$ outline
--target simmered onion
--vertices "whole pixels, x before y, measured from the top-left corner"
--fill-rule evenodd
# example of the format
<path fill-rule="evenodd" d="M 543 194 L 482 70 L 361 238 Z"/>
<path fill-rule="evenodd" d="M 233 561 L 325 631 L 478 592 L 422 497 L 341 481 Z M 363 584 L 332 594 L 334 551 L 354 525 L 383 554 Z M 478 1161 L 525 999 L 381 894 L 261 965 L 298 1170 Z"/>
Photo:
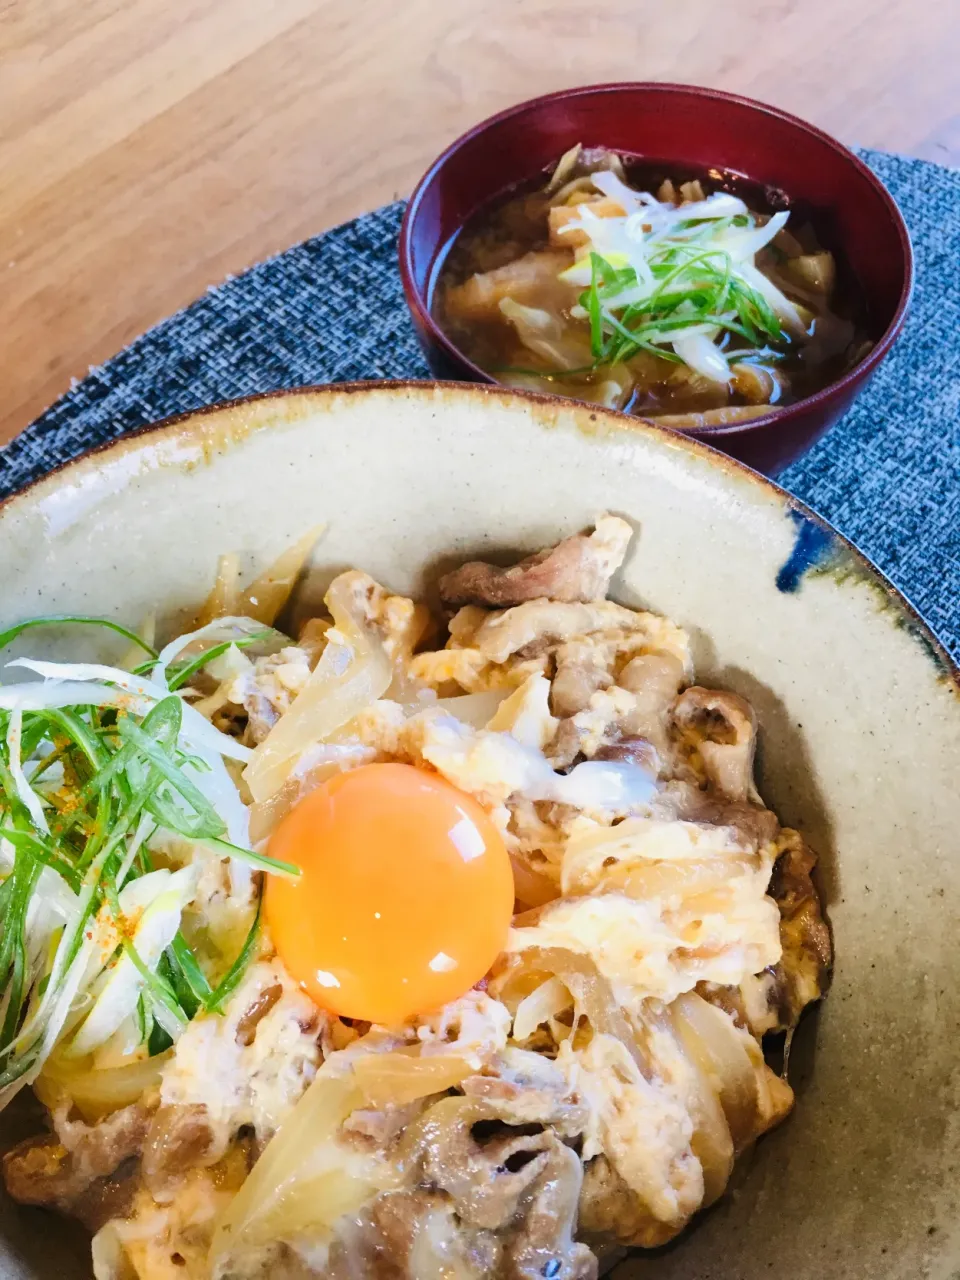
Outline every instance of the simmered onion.
<path fill-rule="evenodd" d="M 570 992 L 562 980 L 556 976 L 547 979 L 522 1000 L 516 1011 L 513 1024 L 513 1038 L 518 1041 L 526 1041 L 542 1024 L 548 1024 L 560 1014 L 570 1007 L 573 1001 Z"/>
<path fill-rule="evenodd" d="M 57 1060 L 49 1060 L 32 1087 L 42 1103 L 52 1109 L 65 1094 L 71 1099 L 85 1121 L 91 1125 L 111 1112 L 136 1102 L 147 1089 L 160 1084 L 162 1069 L 171 1056 L 169 1052 L 118 1067 L 69 1069 Z"/>
<path fill-rule="evenodd" d="M 424 1055 L 400 1052 L 357 1055 L 352 1064 L 354 1081 L 363 1095 L 365 1104 L 377 1108 L 393 1105 L 400 1106 L 435 1093 L 441 1093 L 458 1084 L 475 1070 L 466 1060 L 454 1055 Z"/>
<path fill-rule="evenodd" d="M 546 977 L 552 975 L 558 977 L 574 998 L 577 1016 L 586 1016 L 595 1032 L 611 1035 L 623 1044 L 645 1077 L 649 1079 L 650 1069 L 647 1060 L 628 1021 L 617 1002 L 609 983 L 600 973 L 590 956 L 560 947 L 543 948 L 531 947 L 510 959 L 506 968 L 490 985 L 493 994 L 514 983 L 522 971 L 528 968 Z"/>
<path fill-rule="evenodd" d="M 343 643 L 337 643 L 330 639 L 310 677 L 287 711 L 256 749 L 243 775 L 256 802 L 262 803 L 282 787 L 299 755 L 308 747 L 326 739 L 386 692 L 393 678 L 393 667 L 378 635 L 352 616 L 350 600 L 337 579 L 327 593 L 326 602 Z"/>
<path fill-rule="evenodd" d="M 320 1241 L 328 1238 L 335 1222 L 345 1213 L 354 1212 L 391 1182 L 392 1172 L 382 1159 L 357 1153 L 337 1142 L 337 1131 L 349 1114 L 364 1103 L 363 1095 L 353 1079 L 337 1077 L 321 1070 L 268 1146 L 218 1224 L 210 1251 L 211 1275 L 216 1275 L 232 1254 L 279 1241 L 290 1241 L 308 1237 Z"/>
<path fill-rule="evenodd" d="M 671 1007 L 674 1024 L 687 1054 L 706 1075 L 717 1095 L 729 1125 L 737 1153 L 757 1136 L 758 1094 L 757 1073 L 746 1046 L 747 1033 L 741 1033 L 728 1015 L 693 992 L 688 992 L 677 999 Z"/>
<path fill-rule="evenodd" d="M 286 604 L 312 550 L 326 528 L 326 524 L 319 524 L 311 529 L 282 553 L 243 593 L 240 598 L 238 612 L 263 623 L 272 624 Z"/>

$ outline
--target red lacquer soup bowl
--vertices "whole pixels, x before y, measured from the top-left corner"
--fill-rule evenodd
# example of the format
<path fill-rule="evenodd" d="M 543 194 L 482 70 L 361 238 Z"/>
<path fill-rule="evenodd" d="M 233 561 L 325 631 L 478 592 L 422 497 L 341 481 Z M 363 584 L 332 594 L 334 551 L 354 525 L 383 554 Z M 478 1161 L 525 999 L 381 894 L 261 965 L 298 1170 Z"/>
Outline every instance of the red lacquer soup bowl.
<path fill-rule="evenodd" d="M 809 212 L 819 239 L 854 277 L 865 300 L 872 349 L 842 377 L 814 395 L 759 417 L 729 425 L 698 427 L 688 433 L 771 475 L 801 455 L 844 413 L 888 353 L 902 327 L 912 285 L 912 251 L 903 218 L 886 188 L 861 160 L 825 133 L 778 109 L 719 91 L 670 84 L 622 83 L 569 90 L 522 103 L 483 122 L 454 142 L 432 165 L 415 190 L 404 217 L 399 246 L 400 265 L 407 301 L 430 367 L 438 378 L 492 382 L 496 380 L 468 359 L 444 333 L 431 313 L 431 288 L 446 251 L 462 227 L 478 211 L 517 184 L 537 177 L 575 143 L 606 147 L 684 170 L 722 169 L 778 190 Z"/>

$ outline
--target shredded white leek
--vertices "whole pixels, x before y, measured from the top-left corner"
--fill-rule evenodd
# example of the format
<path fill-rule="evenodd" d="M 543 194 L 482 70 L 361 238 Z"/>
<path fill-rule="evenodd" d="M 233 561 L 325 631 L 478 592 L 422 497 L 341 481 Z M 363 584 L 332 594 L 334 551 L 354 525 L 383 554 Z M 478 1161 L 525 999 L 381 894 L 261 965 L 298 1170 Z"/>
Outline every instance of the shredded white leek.
<path fill-rule="evenodd" d="M 576 263 L 559 274 L 561 280 L 587 290 L 570 313 L 591 323 L 591 348 L 595 366 L 615 364 L 642 350 L 670 353 L 707 380 L 727 386 L 734 374 L 724 349 L 732 333 L 746 344 L 737 349 L 740 356 L 758 352 L 764 344 L 783 347 L 788 338 L 802 338 L 806 331 L 796 306 L 755 266 L 755 257 L 784 227 L 790 214 L 780 211 L 760 226 L 743 201 L 734 195 L 718 192 L 700 201 L 675 205 L 629 187 L 615 174 L 605 169 L 589 176 L 594 189 L 621 205 L 623 215 L 600 216 L 587 200 L 575 207 L 576 214 L 557 229 L 560 236 L 579 236 Z M 503 302 L 501 308 L 517 328 L 525 345 L 560 371 L 571 368 L 571 361 L 553 358 L 560 339 L 531 308 L 510 311 Z"/>

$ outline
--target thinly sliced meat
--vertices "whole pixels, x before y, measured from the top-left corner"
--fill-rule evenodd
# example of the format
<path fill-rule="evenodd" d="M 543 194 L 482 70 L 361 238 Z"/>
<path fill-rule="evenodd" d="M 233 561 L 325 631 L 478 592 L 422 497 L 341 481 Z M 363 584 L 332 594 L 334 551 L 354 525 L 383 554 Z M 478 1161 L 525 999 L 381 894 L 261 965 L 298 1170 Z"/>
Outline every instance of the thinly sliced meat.
<path fill-rule="evenodd" d="M 423 1176 L 431 1184 L 445 1191 L 454 1201 L 459 1218 L 471 1226 L 489 1230 L 500 1230 L 511 1224 L 520 1211 L 521 1199 L 546 1166 L 548 1152 L 559 1140 L 540 1126 L 509 1127 L 496 1120 L 495 1113 L 481 1102 L 450 1098 L 435 1105 L 427 1115 L 425 1130 L 427 1137 L 423 1158 Z"/>
<path fill-rule="evenodd" d="M 478 1280 L 500 1274 L 501 1244 L 494 1233 L 470 1228 L 456 1218 L 453 1202 L 442 1192 L 424 1188 L 405 1188 L 381 1194 L 352 1221 L 347 1221 L 332 1243 L 323 1272 L 286 1269 L 281 1261 L 268 1258 L 256 1274 L 295 1277 L 321 1274 L 325 1280 L 424 1280 L 428 1277 L 455 1276 L 460 1280 Z"/>
<path fill-rule="evenodd" d="M 665 627 L 660 618 L 628 609 L 609 601 L 581 602 L 557 602 L 542 599 L 529 601 L 489 615 L 476 629 L 470 640 L 484 659 L 494 663 L 503 663 L 521 650 L 526 658 L 548 652 L 558 644 L 600 632 L 621 632 L 626 636 L 649 636 L 654 645 L 662 638 L 669 644 L 674 629 Z"/>
<path fill-rule="evenodd" d="M 539 1280 L 543 1277 L 551 1277 L 555 1280 L 596 1280 L 598 1273 L 598 1259 L 586 1245 L 574 1242 L 573 1235 L 576 1228 L 578 1202 L 582 1181 L 581 1163 L 575 1152 L 562 1144 L 554 1142 L 541 1169 L 522 1222 L 505 1251 L 504 1280 Z"/>
<path fill-rule="evenodd" d="M 585 641 L 572 641 L 558 647 L 556 654 L 556 672 L 550 688 L 550 704 L 554 715 L 560 717 L 570 717 L 589 708 L 591 697 L 599 690 L 608 688 L 614 680 L 606 668 L 603 650 Z"/>
<path fill-rule="evenodd" d="M 780 1018 L 785 1026 L 794 1027 L 804 1007 L 822 996 L 828 984 L 832 957 L 832 943 L 829 928 L 822 914 L 820 901 L 811 877 L 817 858 L 799 834 L 791 831 L 783 833 L 785 847 L 775 865 L 770 892 L 777 901 L 781 914 L 782 959 L 776 969 L 779 985 Z"/>
<path fill-rule="evenodd" d="M 18 1203 L 52 1207 L 77 1218 L 94 1229 L 123 1209 L 136 1187 L 134 1158 L 139 1155 L 151 1120 L 151 1110 L 138 1103 L 116 1111 L 94 1126 L 55 1115 L 58 1132 L 29 1139 L 15 1147 L 3 1157 L 3 1177 L 8 1192 Z"/>
<path fill-rule="evenodd" d="M 681 695 L 674 708 L 674 721 L 679 730 L 692 734 L 701 755 L 708 782 L 721 795 L 734 802 L 759 801 L 753 778 L 753 769 L 756 741 L 756 721 L 752 707 L 746 700 L 733 693 L 692 686 Z"/>
<path fill-rule="evenodd" d="M 217 1162 L 225 1152 L 226 1134 L 217 1134 L 211 1124 L 206 1106 L 197 1103 L 184 1106 L 161 1106 L 155 1114 L 144 1139 L 142 1165 L 143 1178 L 149 1190 L 156 1195 L 163 1195 L 189 1168 L 208 1166 Z"/>
<path fill-rule="evenodd" d="M 440 596 L 446 606 L 457 606 L 470 604 L 501 608 L 539 599 L 570 603 L 598 600 L 605 598 L 613 574 L 623 561 L 633 531 L 626 521 L 610 515 L 600 518 L 591 535 L 575 535 L 508 568 L 503 568 L 484 562 L 470 562 L 439 580 Z"/>

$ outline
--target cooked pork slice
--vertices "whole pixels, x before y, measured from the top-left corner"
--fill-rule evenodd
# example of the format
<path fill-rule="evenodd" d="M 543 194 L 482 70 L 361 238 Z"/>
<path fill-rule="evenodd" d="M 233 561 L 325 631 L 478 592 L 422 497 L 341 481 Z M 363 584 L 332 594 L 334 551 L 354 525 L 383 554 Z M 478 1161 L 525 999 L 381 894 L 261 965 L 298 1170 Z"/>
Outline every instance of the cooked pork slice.
<path fill-rule="evenodd" d="M 496 1075 L 478 1075 L 467 1077 L 460 1086 L 468 1097 L 483 1101 L 491 1113 L 502 1122 L 513 1125 L 550 1124 L 564 1139 L 574 1139 L 583 1132 L 588 1123 L 588 1111 L 582 1099 L 573 1091 L 566 1075 L 550 1060 L 540 1054 L 511 1046 L 501 1054 Z"/>
<path fill-rule="evenodd" d="M 829 928 L 822 914 L 820 900 L 811 877 L 817 859 L 798 833 L 785 830 L 782 834 L 783 851 L 775 864 L 770 891 L 780 907 L 783 956 L 777 968 L 780 1019 L 785 1027 L 794 1027 L 805 1005 L 821 998 L 827 986 L 832 958 L 832 945 Z"/>
<path fill-rule="evenodd" d="M 187 1169 L 212 1165 L 222 1157 L 226 1148 L 225 1136 L 217 1134 L 210 1122 L 207 1108 L 199 1103 L 183 1106 L 161 1106 L 154 1115 L 143 1144 L 142 1172 L 145 1184 L 154 1195 L 163 1195 Z"/>
<path fill-rule="evenodd" d="M 597 1261 L 588 1248 L 573 1241 L 582 1174 L 576 1151 L 564 1144 L 554 1131 L 538 1124 L 506 1125 L 485 1102 L 451 1098 L 437 1103 L 426 1115 L 424 1129 L 426 1137 L 421 1179 L 449 1195 L 458 1221 L 471 1228 L 497 1233 L 503 1248 L 501 1268 L 494 1272 L 508 1280 L 529 1280 L 546 1275 L 559 1280 L 595 1280 Z"/>
<path fill-rule="evenodd" d="M 342 1124 L 339 1134 L 343 1140 L 361 1150 L 376 1152 L 386 1150 L 400 1137 L 422 1108 L 419 1101 L 409 1105 L 389 1105 L 380 1109 L 362 1108 L 353 1111 Z"/>
<path fill-rule="evenodd" d="M 592 696 L 598 691 L 609 687 L 613 680 L 603 660 L 605 655 L 602 649 L 583 641 L 571 641 L 558 647 L 556 654 L 556 671 L 550 688 L 550 704 L 554 715 L 561 718 L 576 715 L 589 707 Z"/>
<path fill-rule="evenodd" d="M 426 1276 L 448 1274 L 471 1280 L 498 1275 L 503 1280 L 595 1280 L 598 1263 L 589 1249 L 573 1240 L 581 1181 L 580 1161 L 574 1150 L 539 1125 L 508 1126 L 488 1115 L 483 1105 L 449 1097 L 432 1107 L 425 1126 L 419 1163 L 406 1172 L 417 1184 L 382 1193 L 354 1219 L 345 1221 L 331 1245 L 322 1274 L 328 1280 L 349 1280 L 361 1275 L 376 1280 L 422 1280 Z"/>
<path fill-rule="evenodd" d="M 832 955 L 831 937 L 812 878 L 816 857 L 797 832 L 785 828 L 778 833 L 774 830 L 778 852 L 769 889 L 780 910 L 780 936 L 782 955 L 778 962 L 747 978 L 736 988 L 701 982 L 696 989 L 704 998 L 727 1011 L 739 1024 L 747 1027 L 757 1039 L 769 1033 L 793 1032 L 806 1005 L 822 998 L 829 984 Z M 766 810 L 754 810 L 759 817 L 765 814 L 775 821 Z"/>
<path fill-rule="evenodd" d="M 533 1191 L 521 1224 L 505 1248 L 504 1280 L 539 1280 L 543 1277 L 551 1277 L 555 1280 L 596 1280 L 598 1273 L 597 1258 L 586 1245 L 574 1241 L 573 1234 L 576 1228 L 578 1203 L 582 1181 L 581 1161 L 573 1150 L 554 1140 Z"/>
<path fill-rule="evenodd" d="M 28 1139 L 8 1152 L 3 1158 L 3 1176 L 8 1193 L 19 1203 L 53 1207 L 79 1219 L 92 1229 L 118 1213 L 135 1188 L 133 1159 L 140 1154 L 151 1119 L 151 1109 L 139 1102 L 114 1112 L 93 1125 L 67 1118 L 65 1112 L 54 1115 L 57 1132 Z"/>
<path fill-rule="evenodd" d="M 613 574 L 623 561 L 632 533 L 630 525 L 620 518 L 607 515 L 598 520 L 593 533 L 568 537 L 552 548 L 545 549 L 506 569 L 484 562 L 469 562 L 440 580 L 440 596 L 446 606 L 477 605 L 501 609 L 540 598 L 560 602 L 588 602 L 605 598 Z"/>
<path fill-rule="evenodd" d="M 492 1118 L 481 1105 L 472 1108 L 460 1107 L 453 1123 L 438 1122 L 425 1155 L 423 1167 L 425 1178 L 452 1196 L 459 1219 L 472 1226 L 498 1231 L 511 1224 L 520 1212 L 524 1195 L 547 1167 L 549 1154 L 559 1144 L 555 1134 L 536 1125 L 534 1133 L 527 1132 L 527 1127 L 506 1126 Z"/>
<path fill-rule="evenodd" d="M 750 704 L 736 694 L 693 686 L 684 691 L 674 707 L 674 722 L 678 729 L 688 735 L 699 751 L 708 783 L 719 794 L 734 802 L 750 801 L 760 803 L 752 777 L 756 742 L 756 720 Z"/>
<path fill-rule="evenodd" d="M 340 1232 L 332 1243 L 322 1273 L 311 1271 L 306 1274 L 322 1275 L 324 1280 L 418 1280 L 426 1276 L 455 1275 L 460 1280 L 479 1280 L 497 1273 L 503 1249 L 494 1233 L 470 1228 L 457 1220 L 452 1202 L 441 1192 L 424 1188 L 409 1188 L 383 1193 Z M 265 1267 L 259 1274 L 278 1274 L 275 1264 Z M 284 1277 L 295 1273 L 280 1271 Z"/>

